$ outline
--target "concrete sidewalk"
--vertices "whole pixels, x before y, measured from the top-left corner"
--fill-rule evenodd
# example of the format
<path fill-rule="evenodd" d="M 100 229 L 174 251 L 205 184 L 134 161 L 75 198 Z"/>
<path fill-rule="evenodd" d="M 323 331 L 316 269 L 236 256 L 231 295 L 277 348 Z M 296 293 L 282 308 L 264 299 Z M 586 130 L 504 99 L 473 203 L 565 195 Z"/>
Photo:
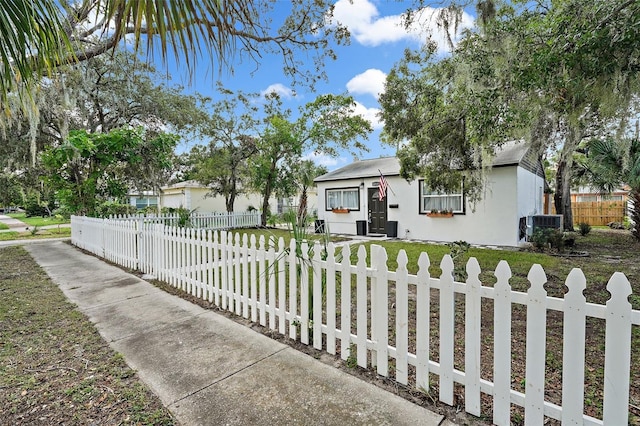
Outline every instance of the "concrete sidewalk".
<path fill-rule="evenodd" d="M 19 220 L 3 214 L 0 214 L 0 222 L 8 226 L 10 228 L 7 230 L 3 230 L 8 232 L 11 231 L 24 232 L 28 228 L 27 224 Z"/>
<path fill-rule="evenodd" d="M 94 323 L 101 334 L 160 398 L 181 425 L 313 424 L 318 425 L 432 425 L 449 424 L 443 417 L 409 402 L 393 394 L 338 370 L 222 316 L 164 292 L 137 277 L 81 252 L 62 242 L 45 242 L 25 247 L 71 301 Z"/>
<path fill-rule="evenodd" d="M 10 229 L 0 229 L 0 233 L 5 232 L 20 232 L 18 233 L 26 232 L 34 227 L 19 220 L 6 215 L 0 214 L 0 223 L 7 225 Z M 63 228 L 67 228 L 71 227 L 71 223 L 65 223 L 63 224 L 45 225 L 36 227 L 40 230 L 51 229 Z"/>

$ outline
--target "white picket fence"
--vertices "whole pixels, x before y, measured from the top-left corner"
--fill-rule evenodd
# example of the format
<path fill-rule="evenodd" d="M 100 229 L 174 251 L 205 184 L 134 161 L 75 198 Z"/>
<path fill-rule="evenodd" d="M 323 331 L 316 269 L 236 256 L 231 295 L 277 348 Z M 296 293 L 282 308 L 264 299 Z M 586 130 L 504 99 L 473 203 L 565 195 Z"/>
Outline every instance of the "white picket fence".
<path fill-rule="evenodd" d="M 217 230 L 225 230 L 258 226 L 261 224 L 261 215 L 259 211 L 236 212 L 230 213 L 225 212 L 203 213 L 194 212 L 189 215 L 189 227 Z M 119 215 L 113 216 L 109 219 L 122 220 L 135 220 L 140 223 L 149 224 L 153 223 L 162 224 L 170 226 L 179 226 L 180 216 L 174 213 L 164 213 L 162 214 L 147 214 Z"/>
<path fill-rule="evenodd" d="M 442 275 L 438 278 L 430 277 L 428 254 L 421 253 L 417 274 L 408 274 L 406 253 L 402 249 L 398 255 L 396 272 L 387 269 L 387 253 L 381 246 L 372 245 L 370 260 L 364 246 L 359 247 L 355 264 L 351 264 L 351 248 L 346 244 L 339 250 L 331 243 L 325 249 L 316 242 L 311 251 L 306 241 L 297 246 L 293 239 L 288 247 L 281 238 L 276 246 L 254 236 L 154 225 L 146 226 L 144 244 L 136 240 L 136 227 L 125 222 L 88 220 L 80 232 L 72 227 L 72 243 L 126 267 L 135 268 L 140 255 L 135 253 L 137 247 L 145 252 L 140 269 L 186 292 L 316 348 L 349 359 L 355 350 L 358 365 L 364 368 L 372 367 L 382 376 L 394 375 L 397 382 L 407 385 L 411 374 L 417 389 L 429 390 L 429 373 L 438 375 L 439 400 L 453 406 L 455 382 L 464 385 L 465 411 L 480 416 L 481 393 L 491 396 L 493 403 L 493 423 L 500 425 L 510 425 L 512 405 L 524 407 L 526 425 L 542 425 L 545 417 L 561 420 L 563 424 L 624 425 L 628 424 L 632 326 L 640 325 L 640 311 L 633 310 L 629 301 L 631 285 L 623 273 L 614 273 L 606 288 L 612 295 L 606 305 L 587 303 L 583 294 L 587 282 L 581 270 L 575 268 L 564 282 L 569 290 L 564 299 L 547 296 L 545 273 L 539 265 L 534 265 L 527 276 L 531 286 L 527 293 L 513 291 L 510 286 L 511 270 L 503 260 L 494 271 L 497 281 L 493 287 L 485 286 L 479 281 L 480 267 L 474 257 L 467 263 L 468 278 L 465 283 L 453 281 L 453 259 L 446 255 L 441 262 Z M 587 318 L 606 320 L 603 420 L 585 415 L 585 339 Z M 562 406 L 545 401 L 546 322 L 548 311 L 561 311 L 563 316 Z M 526 361 L 525 393 L 513 389 L 511 372 L 512 342 L 512 305 L 524 305 L 526 309 Z M 481 307 L 488 299 L 493 300 L 493 381 L 481 377 Z M 464 297 L 464 371 L 454 368 L 455 294 Z M 432 290 L 437 290 L 439 315 L 438 362 L 430 358 L 431 306 Z M 415 350 L 410 350 L 409 341 L 415 336 Z M 410 320 L 416 335 L 409 336 Z M 415 318 L 408 308 L 415 305 Z"/>

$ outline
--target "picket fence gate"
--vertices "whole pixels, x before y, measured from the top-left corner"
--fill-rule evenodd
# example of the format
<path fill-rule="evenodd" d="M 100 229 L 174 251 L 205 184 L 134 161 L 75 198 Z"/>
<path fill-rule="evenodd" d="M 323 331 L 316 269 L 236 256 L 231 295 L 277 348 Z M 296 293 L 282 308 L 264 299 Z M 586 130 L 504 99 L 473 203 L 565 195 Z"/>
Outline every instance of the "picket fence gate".
<path fill-rule="evenodd" d="M 530 287 L 527 293 L 511 290 L 511 269 L 504 260 L 495 269 L 496 282 L 493 287 L 483 286 L 479 278 L 480 268 L 476 258 L 469 259 L 466 268 L 468 277 L 465 283 L 455 281 L 453 259 L 447 255 L 441 260 L 441 277 L 435 279 L 429 273 L 430 260 L 425 252 L 419 256 L 417 274 L 408 274 L 406 252 L 400 249 L 395 272 L 387 269 L 387 252 L 379 245 L 371 245 L 370 262 L 364 245 L 357 248 L 357 262 L 352 265 L 350 245 L 337 248 L 332 242 L 325 246 L 292 240 L 287 247 L 281 237 L 277 242 L 260 237 L 189 228 L 179 228 L 158 224 L 145 224 L 142 230 L 136 228 L 136 222 L 102 220 L 96 221 L 76 218 L 72 223 L 72 243 L 125 267 L 140 270 L 217 306 L 331 354 L 339 353 L 345 361 L 356 352 L 357 366 L 375 368 L 379 376 L 390 377 L 390 370 L 399 384 L 408 385 L 410 365 L 417 390 L 429 390 L 429 372 L 438 376 L 439 401 L 454 405 L 454 384 L 463 384 L 465 411 L 476 416 L 481 414 L 481 393 L 491 396 L 493 404 L 493 422 L 498 425 L 510 425 L 512 405 L 523 407 L 525 425 L 542 425 L 546 417 L 561 420 L 563 424 L 628 425 L 632 326 L 640 324 L 640 311 L 633 310 L 629 301 L 631 286 L 624 274 L 615 272 L 606 286 L 612 297 L 603 305 L 587 303 L 583 294 L 587 282 L 581 270 L 573 269 L 564 283 L 570 289 L 564 298 L 549 297 L 544 287 L 547 279 L 541 265 L 533 265 L 528 276 Z M 602 420 L 585 415 L 585 340 L 587 317 L 605 320 L 604 392 Z M 559 311 L 563 314 L 562 406 L 545 400 L 546 323 L 548 311 Z M 512 329 L 512 305 L 524 305 L 526 309 L 526 364 L 525 393 L 513 389 L 511 369 Z M 493 381 L 481 377 L 481 308 L 484 299 L 493 299 Z M 464 296 L 464 371 L 454 368 L 455 294 Z M 439 361 L 430 359 L 431 289 L 438 289 L 439 331 Z M 409 300 L 415 309 L 415 351 L 409 351 Z M 82 233 L 73 227 L 82 220 Z M 395 315 L 395 325 L 388 320 Z M 351 324 L 355 312 L 355 327 Z"/>

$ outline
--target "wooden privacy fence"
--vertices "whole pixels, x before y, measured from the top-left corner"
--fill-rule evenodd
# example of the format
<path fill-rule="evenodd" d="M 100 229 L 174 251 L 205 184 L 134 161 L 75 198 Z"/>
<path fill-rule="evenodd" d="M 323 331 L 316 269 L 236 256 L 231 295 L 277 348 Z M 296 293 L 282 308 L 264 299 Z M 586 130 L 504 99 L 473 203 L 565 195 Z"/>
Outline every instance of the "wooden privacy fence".
<path fill-rule="evenodd" d="M 150 254 L 143 270 L 186 292 L 306 344 L 353 361 L 363 368 L 374 368 L 378 374 L 422 390 L 430 390 L 430 375 L 436 375 L 440 401 L 453 406 L 455 384 L 464 385 L 464 410 L 476 416 L 481 415 L 481 394 L 487 395 L 493 405 L 493 423 L 509 426 L 514 406 L 522 407 L 526 425 L 541 425 L 546 417 L 561 420 L 563 424 L 627 425 L 629 418 L 630 368 L 632 326 L 640 324 L 640 311 L 633 310 L 629 301 L 631 286 L 624 274 L 617 272 L 610 279 L 607 288 L 612 297 L 605 305 L 587 303 L 583 294 L 587 282 L 581 270 L 575 268 L 564 282 L 569 290 L 564 299 L 548 296 L 544 287 L 546 277 L 541 265 L 533 265 L 527 277 L 531 287 L 526 293 L 511 290 L 509 265 L 502 260 L 495 270 L 496 284 L 490 288 L 479 280 L 480 266 L 474 257 L 467 262 L 467 282 L 455 282 L 451 256 L 445 256 L 440 265 L 443 274 L 437 279 L 429 273 L 430 261 L 426 252 L 419 256 L 417 274 L 408 273 L 407 253 L 400 249 L 395 272 L 387 269 L 387 252 L 382 247 L 373 245 L 369 254 L 363 245 L 353 254 L 348 244 L 338 248 L 331 243 L 324 247 L 317 242 L 310 248 L 307 242 L 285 244 L 283 240 L 266 242 L 264 238 L 230 233 L 150 225 L 145 248 Z M 602 419 L 585 415 L 585 360 L 586 324 L 594 318 L 605 322 L 604 346 Z M 111 221 L 102 221 L 106 232 L 120 234 L 111 237 L 122 251 L 118 253 L 89 226 L 81 233 L 72 230 L 72 243 L 128 267 L 134 263 L 134 240 L 125 226 L 109 228 Z M 548 401 L 545 372 L 547 351 L 553 349 L 547 346 L 547 319 L 554 312 L 562 317 L 562 387 L 561 404 Z M 511 371 L 513 342 L 512 313 L 517 305 L 526 311 L 526 369 L 524 392 L 518 390 Z M 487 354 L 481 353 L 481 338 L 491 332 L 493 356 L 491 374 L 480 373 Z M 463 345 L 456 341 L 456 317 L 463 318 Z M 493 304 L 493 318 L 483 318 L 482 309 L 488 302 Z M 482 320 L 491 322 L 493 332 L 482 327 Z"/>
<path fill-rule="evenodd" d="M 602 226 L 606 225 L 612 222 L 623 222 L 626 215 L 627 215 L 626 202 L 622 201 L 599 201 L 597 202 L 572 202 L 572 211 L 574 224 L 584 223 L 588 223 L 589 225 Z M 555 207 L 552 203 L 552 214 L 555 214 Z"/>

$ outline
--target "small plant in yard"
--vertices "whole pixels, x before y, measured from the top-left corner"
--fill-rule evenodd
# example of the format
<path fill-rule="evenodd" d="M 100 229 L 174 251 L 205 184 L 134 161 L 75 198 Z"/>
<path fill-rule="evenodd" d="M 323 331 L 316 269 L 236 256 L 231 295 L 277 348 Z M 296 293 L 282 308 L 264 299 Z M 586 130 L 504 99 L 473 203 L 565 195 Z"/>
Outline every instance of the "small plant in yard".
<path fill-rule="evenodd" d="M 57 221 L 62 222 L 64 219 L 64 217 L 60 214 L 56 214 L 55 217 Z M 58 228 L 58 233 L 60 233 L 60 223 L 58 223 L 57 230 Z"/>
<path fill-rule="evenodd" d="M 29 229 L 31 235 L 34 236 L 38 233 L 39 229 L 39 227 L 37 226 L 33 226 L 33 227 Z"/>
<path fill-rule="evenodd" d="M 197 209 L 190 210 L 186 208 L 181 207 L 176 210 L 178 217 L 178 226 L 181 227 L 190 227 L 191 225 L 191 216 L 196 210 Z"/>
<path fill-rule="evenodd" d="M 579 228 L 579 231 L 580 235 L 585 236 L 591 231 L 591 225 L 587 224 L 589 223 L 582 222 L 578 224 Z"/>
<path fill-rule="evenodd" d="M 356 368 L 358 364 L 357 365 L 356 345 L 352 343 L 349 347 L 349 354 L 347 358 L 346 363 L 347 367 L 352 368 Z"/>
<path fill-rule="evenodd" d="M 448 244 L 450 250 L 450 254 L 454 263 L 454 279 L 461 281 L 466 279 L 466 264 L 465 259 L 466 255 L 470 248 L 470 244 L 468 242 L 460 240 L 461 241 L 455 241 Z"/>
<path fill-rule="evenodd" d="M 560 229 L 544 228 L 539 228 L 534 231 L 530 241 L 538 250 L 542 251 L 547 248 L 555 249 L 560 252 L 565 248 L 565 235 Z"/>

